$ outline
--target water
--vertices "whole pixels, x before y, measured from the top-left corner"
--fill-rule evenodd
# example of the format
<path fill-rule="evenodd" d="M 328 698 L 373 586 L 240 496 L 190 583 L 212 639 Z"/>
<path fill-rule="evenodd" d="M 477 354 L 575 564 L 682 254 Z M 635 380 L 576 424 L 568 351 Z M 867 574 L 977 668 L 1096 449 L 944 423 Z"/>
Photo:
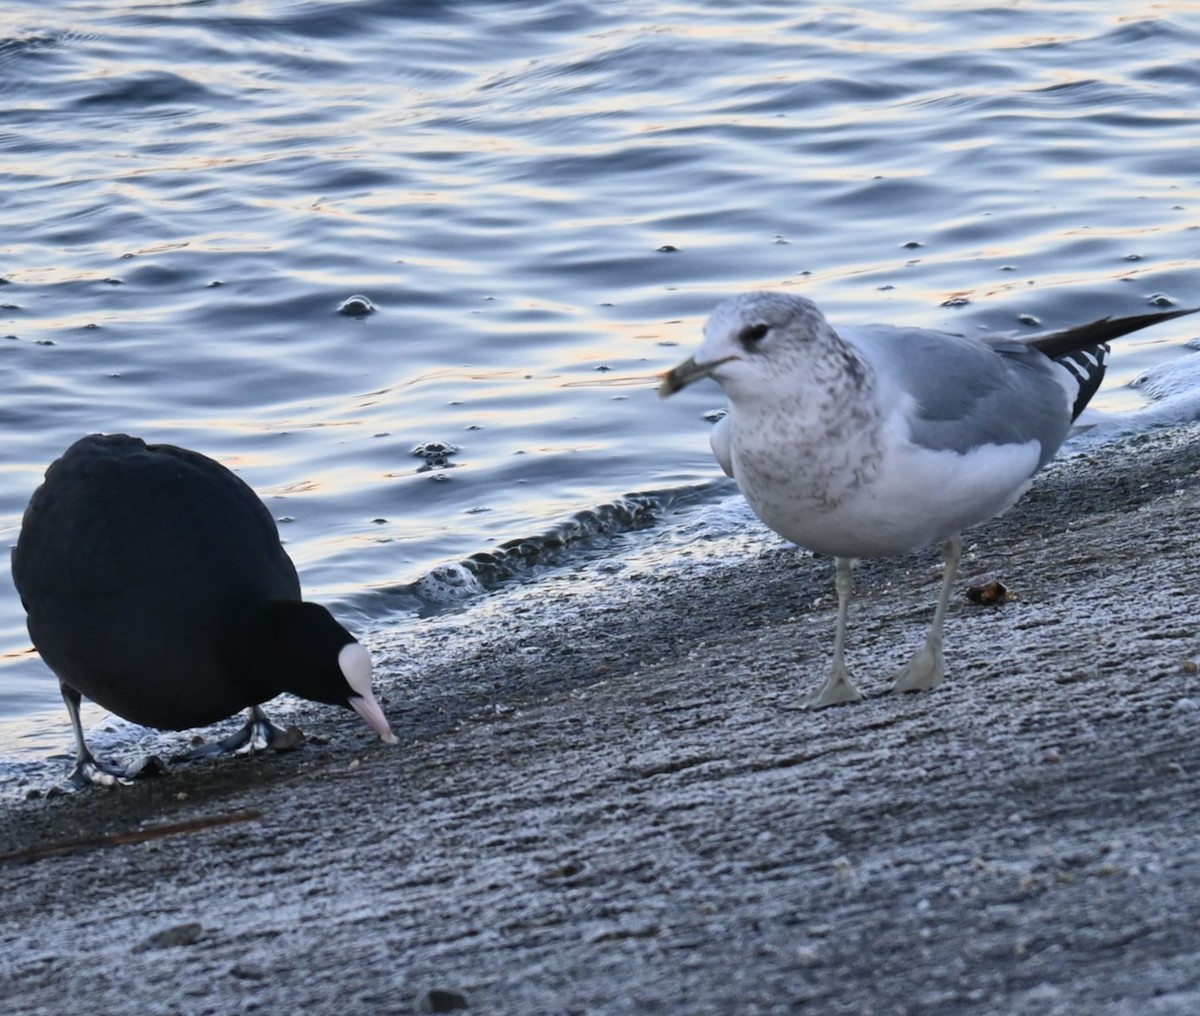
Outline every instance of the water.
<path fill-rule="evenodd" d="M 359 627 L 418 625 L 453 590 L 423 578 L 439 565 L 482 554 L 484 583 L 605 546 L 579 537 L 669 518 L 719 491 L 701 413 L 721 403 L 713 388 L 658 401 L 650 377 L 680 359 L 716 299 L 747 287 L 791 287 L 819 301 L 832 319 L 1009 328 L 1030 314 L 1048 327 L 1105 314 L 1139 313 L 1154 299 L 1198 303 L 1200 172 L 1197 168 L 1200 3 L 1009 3 L 916 2 L 893 14 L 867 4 L 671 2 L 394 3 L 384 0 L 111 3 L 6 1 L 0 14 L 0 380 L 0 534 L 9 546 L 45 465 L 82 432 L 123 431 L 196 448 L 229 464 L 268 499 L 308 592 Z M 5 553 L 0 578 L 0 760 L 40 756 L 70 739 L 53 682 L 29 648 Z M 1185 322 L 1121 342 L 1099 407 L 1129 411 L 1143 400 L 1123 382 L 1181 356 L 1195 326 Z M 434 466 L 411 452 L 429 441 L 458 447 Z M 355 295 L 369 299 L 373 314 L 338 312 Z"/>

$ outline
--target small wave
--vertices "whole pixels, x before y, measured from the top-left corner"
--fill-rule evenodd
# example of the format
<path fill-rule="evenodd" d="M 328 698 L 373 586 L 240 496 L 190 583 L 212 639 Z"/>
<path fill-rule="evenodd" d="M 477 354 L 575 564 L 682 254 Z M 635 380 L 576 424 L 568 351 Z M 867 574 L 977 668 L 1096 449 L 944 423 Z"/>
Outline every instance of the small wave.
<path fill-rule="evenodd" d="M 9 38 L 0 38 L 0 65 L 22 58 L 39 51 L 55 47 L 60 44 L 60 39 L 56 35 L 45 33 L 37 33 Z"/>
<path fill-rule="evenodd" d="M 1158 364 L 1144 371 L 1130 381 L 1129 386 L 1139 390 L 1148 398 L 1157 402 L 1182 395 L 1200 393 L 1200 357 L 1193 352 L 1178 359 Z"/>
<path fill-rule="evenodd" d="M 491 550 L 477 552 L 457 562 L 439 565 L 412 583 L 388 586 L 375 591 L 389 597 L 416 598 L 422 614 L 435 613 L 516 581 L 533 579 L 547 568 L 574 560 L 587 561 L 604 555 L 612 540 L 628 533 L 651 528 L 672 512 L 727 494 L 729 484 L 724 480 L 677 488 L 633 493 L 576 513 L 542 533 L 510 539 Z"/>
<path fill-rule="evenodd" d="M 110 106 L 137 108 L 166 105 L 216 105 L 217 95 L 206 87 L 177 74 L 166 72 L 149 72 L 128 75 L 104 81 L 102 86 L 76 100 L 77 105 L 83 107 Z"/>
<path fill-rule="evenodd" d="M 1100 444 L 1120 436 L 1147 431 L 1158 427 L 1182 425 L 1200 419 L 1200 356 L 1190 353 L 1175 360 L 1156 365 L 1132 379 L 1127 385 L 1141 392 L 1149 401 L 1145 406 L 1127 411 L 1109 413 L 1090 409 L 1080 416 L 1082 443 L 1086 445 Z"/>

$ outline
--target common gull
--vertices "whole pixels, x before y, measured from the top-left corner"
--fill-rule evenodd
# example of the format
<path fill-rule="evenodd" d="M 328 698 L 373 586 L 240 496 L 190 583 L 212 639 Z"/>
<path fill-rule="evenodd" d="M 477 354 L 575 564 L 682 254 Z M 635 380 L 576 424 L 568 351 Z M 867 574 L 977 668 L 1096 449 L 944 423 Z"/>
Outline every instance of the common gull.
<path fill-rule="evenodd" d="M 838 612 L 830 674 L 802 704 L 817 707 L 862 699 L 845 666 L 844 651 L 854 558 L 901 555 L 931 544 L 941 544 L 945 573 L 925 644 L 895 676 L 894 690 L 927 690 L 943 679 L 943 622 L 962 550 L 961 531 L 1006 511 L 1029 486 L 1033 475 L 1054 455 L 1103 378 L 1111 339 L 1200 309 L 1154 312 L 1020 337 L 1010 334 L 965 336 L 927 329 L 876 324 L 834 330 L 810 299 L 776 292 L 750 292 L 721 302 L 710 315 L 699 351 L 663 376 L 659 391 L 665 397 L 702 378 L 715 378 L 729 399 L 729 412 L 711 432 L 713 452 L 762 522 L 790 541 L 834 559 Z"/>

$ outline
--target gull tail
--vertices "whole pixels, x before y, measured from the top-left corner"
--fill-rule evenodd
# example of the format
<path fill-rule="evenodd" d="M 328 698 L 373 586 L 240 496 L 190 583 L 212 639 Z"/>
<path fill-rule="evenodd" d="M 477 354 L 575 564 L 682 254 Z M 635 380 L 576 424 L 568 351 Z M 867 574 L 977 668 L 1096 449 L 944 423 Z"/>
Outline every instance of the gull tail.
<path fill-rule="evenodd" d="M 1194 313 L 1200 308 L 1179 309 L 1118 318 L 1105 318 L 1063 330 L 1043 333 L 1024 340 L 1026 344 L 1038 349 L 1071 372 L 1080 387 L 1073 407 L 1072 418 L 1077 418 L 1101 384 L 1107 366 L 1110 340 L 1169 320 Z"/>

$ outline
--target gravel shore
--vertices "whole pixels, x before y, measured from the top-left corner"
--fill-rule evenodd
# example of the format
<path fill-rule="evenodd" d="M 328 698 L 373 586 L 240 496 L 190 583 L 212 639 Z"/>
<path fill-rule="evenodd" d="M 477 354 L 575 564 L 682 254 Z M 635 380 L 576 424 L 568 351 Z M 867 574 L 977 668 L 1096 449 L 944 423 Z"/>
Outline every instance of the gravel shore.
<path fill-rule="evenodd" d="M 1157 1016 L 1200 1013 L 1200 560 L 1194 548 L 1200 469 L 1200 428 L 1189 426 L 1120 440 L 1057 461 L 1011 513 L 967 534 L 968 554 L 947 622 L 947 680 L 930 694 L 889 695 L 887 677 L 922 639 L 937 589 L 937 552 L 860 565 L 847 659 L 868 701 L 808 714 L 795 705 L 826 668 L 833 627 L 832 568 L 756 529 L 738 556 L 672 570 L 606 561 L 603 581 L 548 580 L 507 590 L 428 630 L 440 649 L 418 666 L 411 642 L 380 637 L 372 646 L 400 746 L 373 742 L 351 714 L 310 707 L 303 726 L 318 738 L 294 753 L 194 764 L 136 786 L 6 804 L 0 838 L 0 1001 L 8 1014 L 448 1011 L 462 1004 L 479 1013 L 764 1013 Z M 973 577 L 998 577 L 1013 599 L 983 607 L 962 595 Z"/>

